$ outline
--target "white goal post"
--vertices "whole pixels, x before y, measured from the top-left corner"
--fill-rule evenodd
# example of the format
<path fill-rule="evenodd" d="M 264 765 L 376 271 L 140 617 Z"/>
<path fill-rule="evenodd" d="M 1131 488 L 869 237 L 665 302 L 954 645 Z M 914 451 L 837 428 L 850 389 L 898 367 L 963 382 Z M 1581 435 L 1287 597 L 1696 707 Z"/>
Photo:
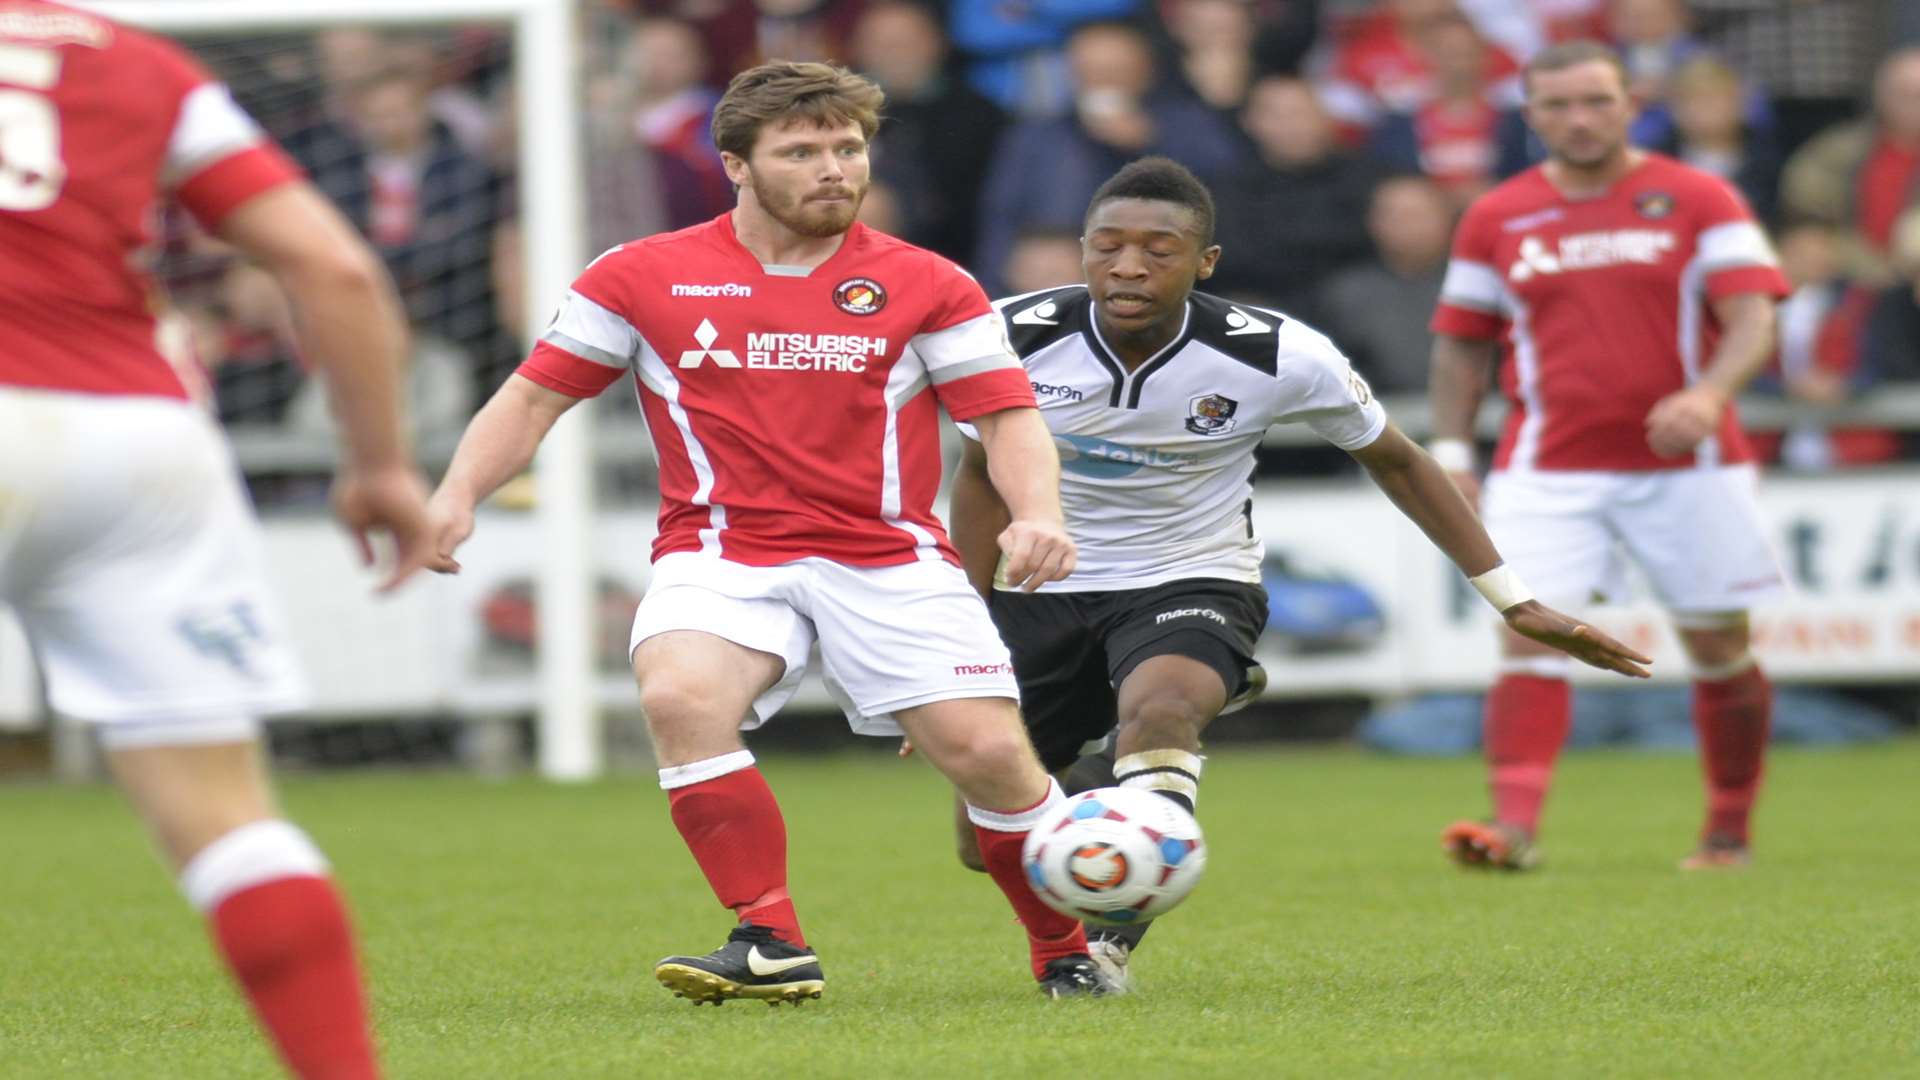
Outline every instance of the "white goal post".
<path fill-rule="evenodd" d="M 348 25 L 408 25 L 496 22 L 511 26 L 517 99 L 519 188 L 530 333 L 537 331 L 586 262 L 575 0 L 74 0 L 76 6 L 159 33 L 280 31 Z M 554 780 L 583 780 L 599 775 L 605 766 L 600 721 L 595 698 L 591 531 L 593 480 L 591 410 L 575 409 L 558 423 L 542 445 L 535 468 L 543 544 L 539 560 L 538 763 L 541 775 Z"/>

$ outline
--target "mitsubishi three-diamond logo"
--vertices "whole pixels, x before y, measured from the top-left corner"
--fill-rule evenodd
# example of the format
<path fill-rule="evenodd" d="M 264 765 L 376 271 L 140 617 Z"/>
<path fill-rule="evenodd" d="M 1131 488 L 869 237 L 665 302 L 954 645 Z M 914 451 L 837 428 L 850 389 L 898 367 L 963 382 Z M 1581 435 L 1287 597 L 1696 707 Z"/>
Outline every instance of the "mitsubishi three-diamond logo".
<path fill-rule="evenodd" d="M 703 319 L 692 335 L 701 348 L 682 352 L 678 364 L 681 369 L 697 368 L 709 358 L 720 368 L 742 368 L 742 363 L 732 350 L 710 348 L 720 335 L 709 319 Z"/>

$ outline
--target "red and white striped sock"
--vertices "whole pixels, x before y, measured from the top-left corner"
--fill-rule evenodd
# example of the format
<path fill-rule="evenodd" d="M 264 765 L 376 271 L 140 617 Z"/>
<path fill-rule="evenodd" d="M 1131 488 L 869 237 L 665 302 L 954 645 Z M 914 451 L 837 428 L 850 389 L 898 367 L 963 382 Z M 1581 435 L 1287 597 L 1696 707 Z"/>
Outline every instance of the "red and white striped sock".
<path fill-rule="evenodd" d="M 738 919 L 769 927 L 779 939 L 804 948 L 805 942 L 788 889 L 786 829 L 779 805 L 748 750 L 740 750 L 708 759 L 659 770 L 661 786 L 667 791 L 673 820 L 720 902 L 734 911 Z"/>
<path fill-rule="evenodd" d="M 1066 798 L 1057 783 L 1049 779 L 1047 792 L 1041 800 L 1030 807 L 1009 811 L 991 811 L 969 804 L 966 811 L 973 824 L 986 870 L 1008 899 L 1028 935 L 1032 968 L 1036 979 L 1044 975 L 1048 960 L 1089 952 L 1082 923 L 1047 906 L 1033 892 L 1022 866 L 1022 852 L 1028 832 L 1046 813 Z"/>
<path fill-rule="evenodd" d="M 1571 693 L 1562 661 L 1528 658 L 1507 661 L 1485 700 L 1484 739 L 1495 820 L 1523 828 L 1530 835 L 1536 831 L 1557 755 L 1571 731 Z"/>
<path fill-rule="evenodd" d="M 325 859 L 304 832 L 284 820 L 259 820 L 231 831 L 195 854 L 180 874 L 180 885 L 190 902 L 208 918 L 214 940 L 261 1023 L 295 1077 L 360 1080 L 378 1075 L 355 944 L 344 905 L 330 878 Z"/>
<path fill-rule="evenodd" d="M 1708 792 L 1708 806 L 1703 835 L 1720 835 L 1744 844 L 1749 841 L 1749 823 L 1763 775 L 1765 751 L 1770 732 L 1773 694 L 1770 682 L 1751 657 L 1716 671 L 1700 673 L 1693 686 L 1693 719 L 1697 731 Z"/>

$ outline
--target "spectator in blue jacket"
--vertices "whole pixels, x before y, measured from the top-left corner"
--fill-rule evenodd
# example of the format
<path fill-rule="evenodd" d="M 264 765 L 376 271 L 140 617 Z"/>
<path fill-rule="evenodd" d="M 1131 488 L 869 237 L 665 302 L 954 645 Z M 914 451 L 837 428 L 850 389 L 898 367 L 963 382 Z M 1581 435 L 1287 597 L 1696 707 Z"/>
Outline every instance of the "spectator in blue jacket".
<path fill-rule="evenodd" d="M 1094 21 L 1126 19 L 1145 10 L 1139 0 L 954 0 L 949 5 L 949 33 L 955 47 L 971 58 L 966 74 L 973 87 L 1011 113 L 1025 117 L 1054 117 L 1069 111 L 1073 98 L 1073 83 L 1062 51 L 1075 28 Z"/>

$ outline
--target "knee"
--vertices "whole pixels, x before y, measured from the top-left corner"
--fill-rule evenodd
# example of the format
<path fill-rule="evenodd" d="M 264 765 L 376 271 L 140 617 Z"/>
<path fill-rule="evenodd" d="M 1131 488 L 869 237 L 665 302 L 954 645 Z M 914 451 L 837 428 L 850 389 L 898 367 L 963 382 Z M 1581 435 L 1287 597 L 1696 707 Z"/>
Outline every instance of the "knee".
<path fill-rule="evenodd" d="M 1749 635 L 1744 624 L 1704 629 L 1684 629 L 1681 635 L 1689 658 L 1696 669 L 1715 670 L 1738 664 L 1746 659 L 1750 646 Z"/>
<path fill-rule="evenodd" d="M 1179 694 L 1160 694 L 1146 698 L 1129 708 L 1121 718 L 1121 727 L 1129 744 L 1134 745 L 1145 739 L 1154 745 L 1185 746 L 1196 742 L 1213 713 L 1203 705 Z"/>
<path fill-rule="evenodd" d="M 714 721 L 717 702 L 714 695 L 704 692 L 690 681 L 667 674 L 659 674 L 644 683 L 639 688 L 640 704 L 650 729 L 658 733 L 684 730 L 709 724 Z"/>
<path fill-rule="evenodd" d="M 950 749 L 950 776 L 964 788 L 969 782 L 987 778 L 1015 776 L 1027 769 L 1040 772 L 1029 741 L 1023 728 L 1014 727 L 983 729 L 970 733 Z"/>

